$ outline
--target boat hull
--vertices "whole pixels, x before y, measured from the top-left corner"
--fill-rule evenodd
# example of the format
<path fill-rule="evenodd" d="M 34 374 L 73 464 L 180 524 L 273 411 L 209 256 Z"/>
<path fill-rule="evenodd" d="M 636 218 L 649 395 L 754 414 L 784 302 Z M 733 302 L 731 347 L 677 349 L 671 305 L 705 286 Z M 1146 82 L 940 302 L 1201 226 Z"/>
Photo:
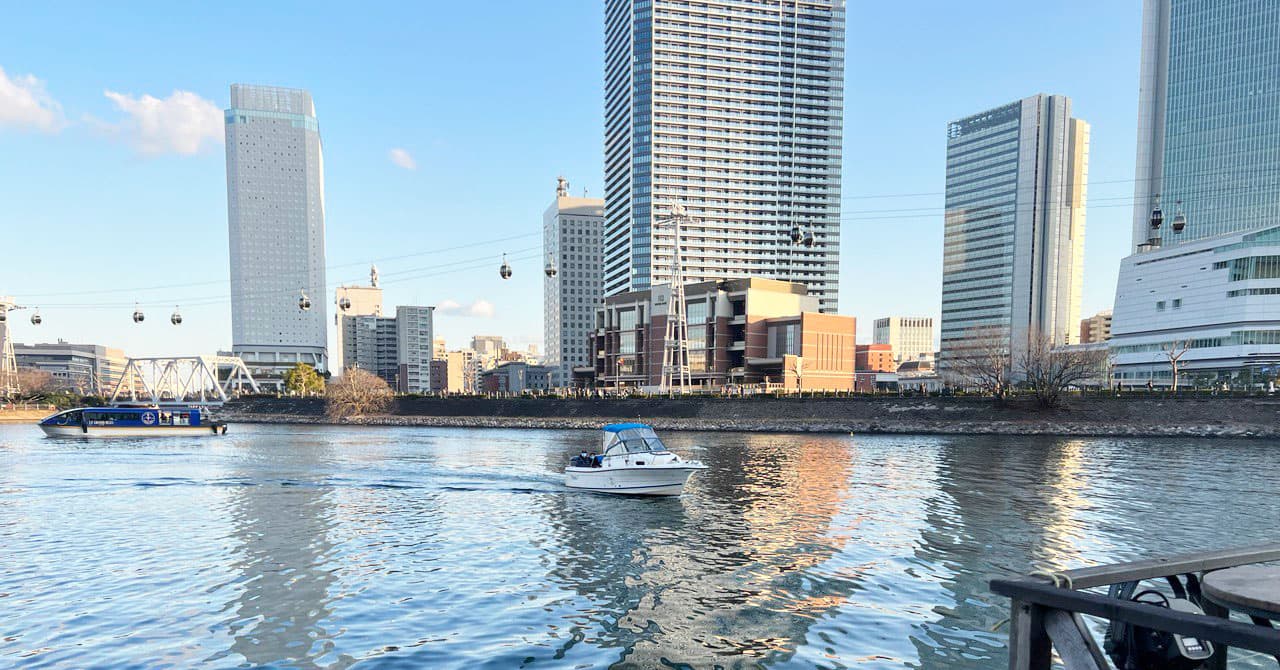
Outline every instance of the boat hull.
<path fill-rule="evenodd" d="M 76 425 L 65 426 L 41 425 L 40 427 L 48 437 L 98 438 L 107 437 L 153 437 L 176 436 L 214 436 L 220 433 L 220 429 L 210 425 L 196 426 L 158 426 L 150 427 L 128 426 L 88 426 L 87 429 Z"/>
<path fill-rule="evenodd" d="M 681 463 L 669 466 L 646 466 L 611 468 L 567 467 L 565 471 L 565 485 L 570 488 L 612 494 L 650 496 L 679 496 L 692 473 L 706 466 Z"/>

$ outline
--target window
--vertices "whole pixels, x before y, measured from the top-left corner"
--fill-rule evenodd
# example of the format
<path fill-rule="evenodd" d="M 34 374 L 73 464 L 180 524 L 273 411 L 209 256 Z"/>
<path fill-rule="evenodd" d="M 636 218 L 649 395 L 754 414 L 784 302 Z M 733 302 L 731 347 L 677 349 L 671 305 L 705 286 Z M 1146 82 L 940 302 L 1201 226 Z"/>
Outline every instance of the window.
<path fill-rule="evenodd" d="M 1180 309 L 1182 305 L 1182 299 L 1173 299 L 1172 304 L 1172 309 Z"/>
<path fill-rule="evenodd" d="M 1156 310 L 1159 311 L 1164 311 L 1166 306 L 1166 302 L 1164 301 L 1158 301 L 1156 304 Z"/>

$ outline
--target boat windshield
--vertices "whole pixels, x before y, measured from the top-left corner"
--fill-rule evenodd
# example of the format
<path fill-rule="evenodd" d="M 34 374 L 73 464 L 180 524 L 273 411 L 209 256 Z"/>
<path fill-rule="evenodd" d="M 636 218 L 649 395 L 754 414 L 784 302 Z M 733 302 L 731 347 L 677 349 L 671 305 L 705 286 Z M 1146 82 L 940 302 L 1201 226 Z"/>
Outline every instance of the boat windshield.
<path fill-rule="evenodd" d="M 628 428 L 616 433 L 616 438 L 607 451 L 607 454 L 632 453 L 664 452 L 668 450 L 651 428 Z"/>

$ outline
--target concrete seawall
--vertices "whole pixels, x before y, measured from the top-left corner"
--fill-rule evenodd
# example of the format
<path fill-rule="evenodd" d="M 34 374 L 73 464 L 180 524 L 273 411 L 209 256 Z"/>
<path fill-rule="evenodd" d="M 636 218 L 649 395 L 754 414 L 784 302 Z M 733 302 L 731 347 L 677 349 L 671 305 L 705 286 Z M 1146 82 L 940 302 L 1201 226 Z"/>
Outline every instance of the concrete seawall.
<path fill-rule="evenodd" d="M 982 434 L 1092 436 L 1176 436 L 1280 438 L 1280 398 L 1073 398 L 1066 408 L 1043 412 L 1021 399 L 1001 408 L 984 398 L 757 398 L 723 399 L 718 398 L 570 399 L 512 398 L 508 399 L 400 397 L 388 414 L 366 417 L 344 423 L 372 425 L 475 427 L 577 428 L 592 429 L 614 420 L 641 420 L 663 429 L 682 430 L 928 434 Z M 326 423 L 323 399 L 251 399 L 235 401 L 223 409 L 222 417 L 233 422 L 290 423 Z"/>

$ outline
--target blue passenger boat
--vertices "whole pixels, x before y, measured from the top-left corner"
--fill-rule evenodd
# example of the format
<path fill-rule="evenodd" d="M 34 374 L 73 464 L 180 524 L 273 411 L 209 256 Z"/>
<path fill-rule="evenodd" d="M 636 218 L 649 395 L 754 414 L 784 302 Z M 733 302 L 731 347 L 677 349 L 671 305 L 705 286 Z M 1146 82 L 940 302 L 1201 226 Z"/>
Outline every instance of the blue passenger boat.
<path fill-rule="evenodd" d="M 226 424 L 212 419 L 205 410 L 193 407 L 167 407 L 146 406 L 142 407 L 90 407 L 71 409 L 54 414 L 41 421 L 39 425 L 46 435 L 54 437 L 89 437 L 215 435 L 226 434 Z"/>

